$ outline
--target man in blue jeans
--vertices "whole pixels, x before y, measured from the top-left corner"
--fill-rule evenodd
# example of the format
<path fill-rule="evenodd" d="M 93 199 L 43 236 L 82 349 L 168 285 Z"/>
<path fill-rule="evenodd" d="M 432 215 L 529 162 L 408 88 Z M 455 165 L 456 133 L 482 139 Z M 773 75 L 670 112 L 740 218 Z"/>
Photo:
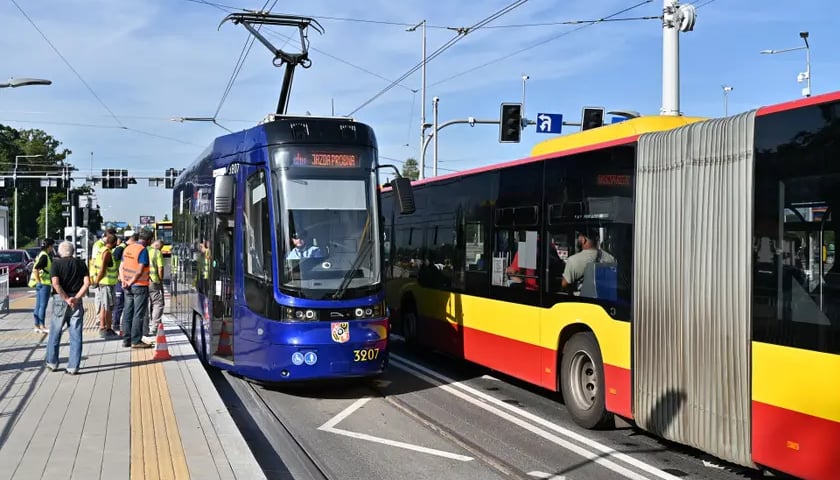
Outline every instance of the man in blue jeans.
<path fill-rule="evenodd" d="M 29 285 L 36 289 L 36 301 L 33 313 L 34 319 L 34 329 L 35 333 L 49 333 L 45 326 L 47 308 L 52 288 L 50 274 L 52 262 L 53 248 L 55 243 L 53 239 L 48 238 L 43 241 L 41 250 L 37 255 L 33 269 Z"/>
<path fill-rule="evenodd" d="M 148 310 L 150 275 L 150 264 L 148 252 L 145 246 L 149 244 L 152 236 L 151 231 L 143 230 L 139 235 L 138 242 L 127 246 L 122 253 L 119 276 L 123 288 L 125 305 L 122 319 L 123 331 L 123 346 L 135 348 L 149 348 L 153 346 L 142 341 L 144 321 Z"/>
<path fill-rule="evenodd" d="M 60 244 L 58 248 L 59 258 L 52 263 L 51 272 L 52 287 L 56 293 L 53 299 L 54 315 L 52 319 L 46 349 L 46 365 L 52 372 L 58 368 L 60 345 L 63 325 L 67 323 L 70 337 L 70 350 L 66 373 L 74 375 L 78 372 L 80 364 L 82 351 L 82 333 L 84 317 L 83 300 L 90 285 L 90 280 L 87 266 L 82 260 L 73 257 L 74 247 L 71 242 L 65 241 Z"/>

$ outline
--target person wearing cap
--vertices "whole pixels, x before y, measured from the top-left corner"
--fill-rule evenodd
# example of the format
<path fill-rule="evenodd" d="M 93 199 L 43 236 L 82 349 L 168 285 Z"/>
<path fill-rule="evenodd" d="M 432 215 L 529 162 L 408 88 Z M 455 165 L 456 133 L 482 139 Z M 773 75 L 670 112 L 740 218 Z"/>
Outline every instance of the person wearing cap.
<path fill-rule="evenodd" d="M 592 228 L 588 228 L 583 231 L 577 231 L 577 239 L 579 251 L 573 255 L 569 256 L 566 260 L 561 282 L 563 290 L 574 286 L 574 291 L 579 291 L 582 283 L 586 266 L 591 263 L 616 263 L 615 258 L 611 254 L 600 248 L 600 241 L 597 229 Z"/>
<path fill-rule="evenodd" d="M 294 233 L 291 235 L 293 248 L 289 252 L 286 258 L 290 260 L 297 260 L 311 258 L 322 258 L 323 256 L 319 247 L 312 245 L 307 245 L 308 236 L 306 231 L 301 230 Z"/>
<path fill-rule="evenodd" d="M 30 287 L 34 287 L 36 291 L 36 304 L 33 312 L 34 320 L 34 333 L 49 333 L 49 331 L 45 326 L 45 319 L 47 307 L 52 289 L 52 284 L 50 274 L 52 263 L 52 258 L 55 241 L 50 238 L 46 238 L 42 243 L 41 250 L 36 257 L 29 284 Z"/>

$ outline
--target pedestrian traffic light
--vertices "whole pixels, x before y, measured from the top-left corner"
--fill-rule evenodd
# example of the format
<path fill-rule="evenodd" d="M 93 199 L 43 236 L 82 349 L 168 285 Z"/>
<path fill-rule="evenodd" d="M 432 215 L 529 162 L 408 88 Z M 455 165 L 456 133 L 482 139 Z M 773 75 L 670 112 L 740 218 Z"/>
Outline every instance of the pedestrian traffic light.
<path fill-rule="evenodd" d="M 581 130 L 586 130 L 596 128 L 603 126 L 605 110 L 603 107 L 584 107 L 582 114 Z"/>
<path fill-rule="evenodd" d="M 521 139 L 522 123 L 522 103 L 502 103 L 500 117 L 500 132 L 499 143 L 519 143 Z"/>

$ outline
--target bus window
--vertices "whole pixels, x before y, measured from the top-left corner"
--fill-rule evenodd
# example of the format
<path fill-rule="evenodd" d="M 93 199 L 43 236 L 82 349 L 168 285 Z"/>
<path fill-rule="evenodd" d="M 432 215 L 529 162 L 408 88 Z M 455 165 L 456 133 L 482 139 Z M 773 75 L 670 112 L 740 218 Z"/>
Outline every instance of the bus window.
<path fill-rule="evenodd" d="M 536 230 L 524 230 L 507 229 L 496 232 L 493 256 L 493 266 L 492 285 L 499 286 L 506 286 L 512 288 L 521 288 L 531 291 L 539 291 L 539 278 L 537 273 L 538 255 L 538 235 Z"/>

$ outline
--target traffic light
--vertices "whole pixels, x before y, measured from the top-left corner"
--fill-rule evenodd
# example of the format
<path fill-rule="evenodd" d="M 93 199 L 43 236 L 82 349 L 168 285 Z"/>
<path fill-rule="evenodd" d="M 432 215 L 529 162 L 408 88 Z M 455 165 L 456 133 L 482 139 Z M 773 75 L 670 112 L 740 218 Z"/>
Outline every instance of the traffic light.
<path fill-rule="evenodd" d="M 180 172 L 174 168 L 168 168 L 165 173 L 165 188 L 170 189 L 174 188 L 174 184 Z"/>
<path fill-rule="evenodd" d="M 499 143 L 519 143 L 521 139 L 522 123 L 522 103 L 502 103 L 500 117 L 500 132 Z"/>
<path fill-rule="evenodd" d="M 603 107 L 584 107 L 582 114 L 581 130 L 586 130 L 596 128 L 603 126 L 605 110 Z"/>

